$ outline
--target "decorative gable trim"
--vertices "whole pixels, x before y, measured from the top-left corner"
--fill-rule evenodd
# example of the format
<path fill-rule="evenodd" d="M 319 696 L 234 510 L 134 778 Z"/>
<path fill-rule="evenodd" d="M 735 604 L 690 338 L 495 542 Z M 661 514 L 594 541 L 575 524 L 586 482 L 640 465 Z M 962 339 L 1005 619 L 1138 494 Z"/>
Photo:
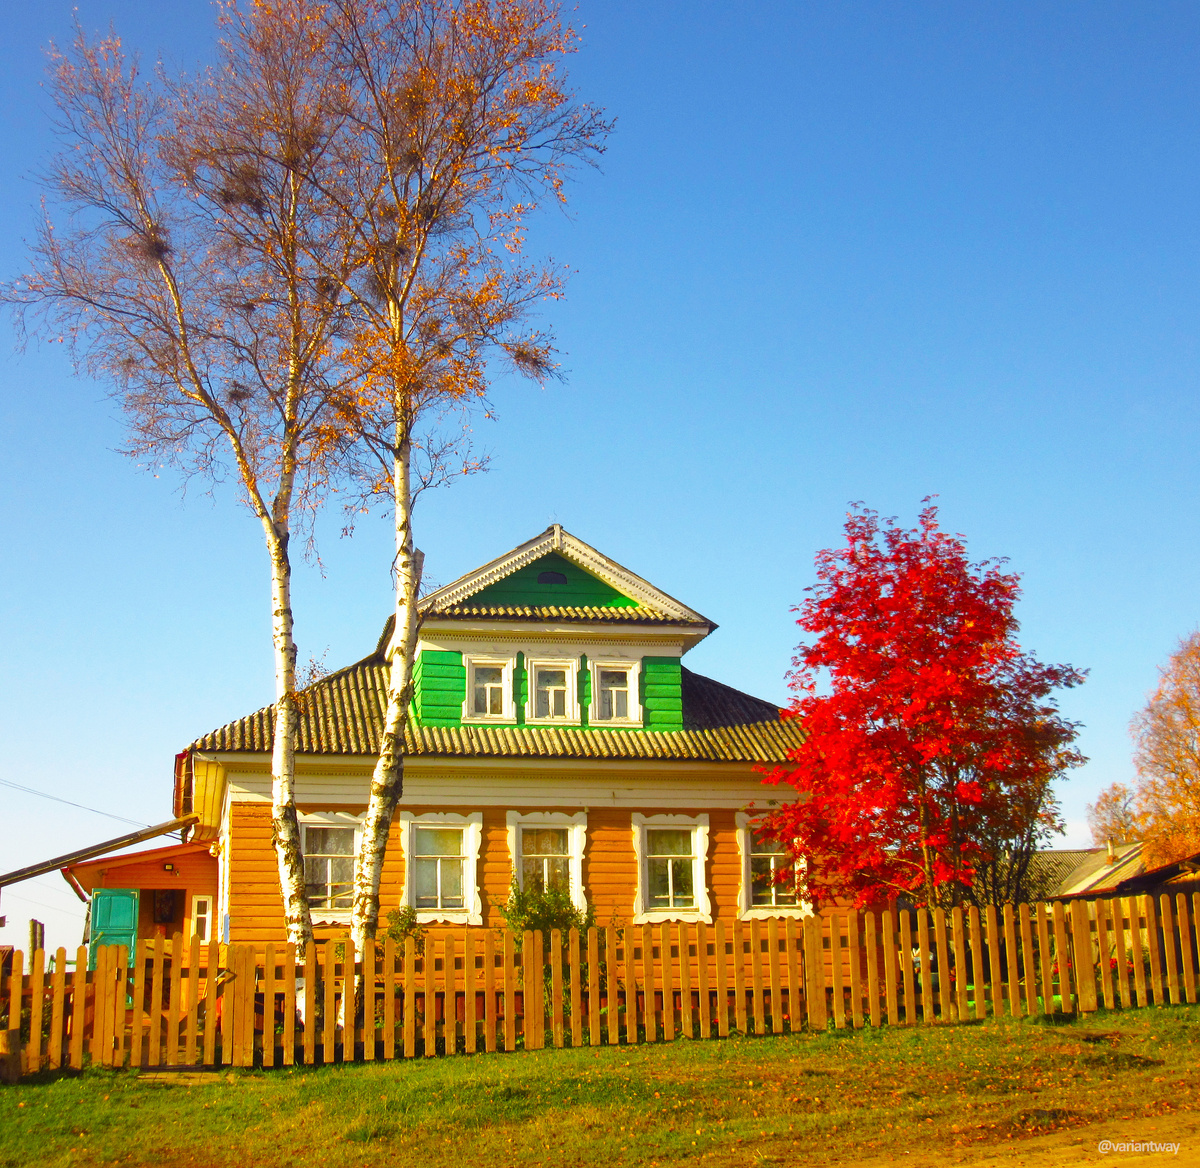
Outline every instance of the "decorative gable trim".
<path fill-rule="evenodd" d="M 701 615 L 564 530 L 559 524 L 554 524 L 539 536 L 429 595 L 422 603 L 423 612 L 430 614 L 460 604 L 468 598 L 548 554 L 557 553 L 645 607 L 680 621 L 705 623 L 712 629 L 716 626 Z"/>

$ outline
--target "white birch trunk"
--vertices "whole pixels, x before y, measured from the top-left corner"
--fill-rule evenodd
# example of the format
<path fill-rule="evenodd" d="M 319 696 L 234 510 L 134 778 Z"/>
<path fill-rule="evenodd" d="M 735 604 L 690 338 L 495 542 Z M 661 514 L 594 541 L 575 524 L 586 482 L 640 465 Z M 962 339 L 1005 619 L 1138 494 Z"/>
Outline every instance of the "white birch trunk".
<path fill-rule="evenodd" d="M 271 562 L 272 594 L 272 625 L 276 679 L 276 699 L 272 762 L 272 837 L 276 855 L 288 940 L 296 945 L 298 954 L 303 954 L 312 938 L 311 918 L 307 898 L 300 833 L 295 804 L 295 744 L 298 727 L 298 713 L 296 701 L 296 648 L 294 639 L 288 535 L 268 519 L 264 519 Z"/>
<path fill-rule="evenodd" d="M 405 437 L 395 459 L 393 475 L 396 550 L 395 621 L 389 652 L 388 700 L 377 761 L 372 775 L 367 812 L 363 825 L 361 843 L 355 867 L 352 936 L 358 952 L 377 935 L 379 912 L 379 885 L 392 820 L 403 789 L 403 751 L 405 722 L 413 685 L 413 662 L 420 622 L 418 602 L 424 555 L 414 547 L 411 522 L 411 444 Z"/>

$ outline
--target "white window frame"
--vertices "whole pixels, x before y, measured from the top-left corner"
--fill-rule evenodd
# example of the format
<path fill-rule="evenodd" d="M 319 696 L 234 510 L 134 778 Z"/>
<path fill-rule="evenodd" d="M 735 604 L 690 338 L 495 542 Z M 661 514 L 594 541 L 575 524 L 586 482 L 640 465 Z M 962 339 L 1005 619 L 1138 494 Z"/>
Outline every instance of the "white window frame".
<path fill-rule="evenodd" d="M 752 877 L 751 873 L 752 837 L 755 826 L 761 823 L 762 816 L 737 811 L 735 818 L 736 831 L 741 863 L 741 875 L 738 894 L 738 912 L 740 920 L 745 920 L 812 916 L 814 911 L 810 900 L 805 897 L 802 890 L 803 862 L 797 864 L 797 905 L 752 905 Z"/>
<path fill-rule="evenodd" d="M 206 921 L 205 935 L 201 940 L 201 944 L 209 944 L 214 940 L 213 933 L 213 927 L 216 919 L 215 906 L 216 897 L 210 893 L 193 893 L 191 899 L 190 922 L 190 937 L 197 937 L 197 922 L 202 916 Z M 198 910 L 198 902 L 205 902 L 207 906 L 207 911 L 201 914 Z"/>
<path fill-rule="evenodd" d="M 705 813 L 694 816 L 663 814 L 647 816 L 635 811 L 632 815 L 632 835 L 637 868 L 637 884 L 633 907 L 633 925 L 661 921 L 675 921 L 712 923 L 711 902 L 705 876 L 709 837 L 709 816 Z M 646 846 L 646 828 L 689 828 L 692 833 L 693 881 L 696 903 L 694 908 L 647 909 L 645 891 L 648 886 Z"/>
<path fill-rule="evenodd" d="M 640 727 L 643 723 L 643 708 L 640 697 L 641 660 L 613 658 L 589 658 L 588 665 L 591 676 L 591 700 L 589 710 L 589 723 L 595 727 Z M 620 669 L 626 671 L 629 677 L 629 716 L 625 718 L 601 719 L 600 714 L 600 673 L 601 669 Z"/>
<path fill-rule="evenodd" d="M 523 827 L 551 827 L 568 828 L 570 896 L 573 904 L 580 912 L 586 912 L 588 906 L 583 884 L 582 867 L 586 847 L 587 825 L 587 813 L 583 811 L 572 814 L 561 812 L 538 812 L 524 813 L 509 810 L 506 814 L 507 838 L 512 874 L 523 891 L 523 871 L 520 834 Z"/>
<path fill-rule="evenodd" d="M 464 662 L 466 669 L 466 692 L 463 705 L 462 718 L 463 723 L 514 723 L 516 719 L 516 706 L 513 695 L 514 687 L 515 656 L 506 657 L 494 654 L 464 654 Z M 474 669 L 478 666 L 502 668 L 502 712 L 498 715 L 489 714 L 481 715 L 473 712 L 474 686 Z"/>
<path fill-rule="evenodd" d="M 525 660 L 528 692 L 525 715 L 527 724 L 541 726 L 580 724 L 578 696 L 578 678 L 580 661 L 577 657 L 527 656 Z M 536 673 L 538 668 L 564 669 L 566 673 L 566 687 L 565 716 L 561 718 L 550 717 L 536 718 L 534 712 L 536 708 Z"/>
<path fill-rule="evenodd" d="M 481 894 L 477 877 L 482 837 L 482 811 L 467 814 L 447 813 L 426 813 L 417 815 L 403 810 L 399 815 L 401 826 L 401 840 L 404 858 L 403 904 L 416 910 L 418 924 L 446 923 L 479 925 L 483 923 Z M 416 826 L 429 827 L 451 827 L 463 829 L 463 893 L 464 905 L 462 909 L 416 909 L 414 877 L 415 865 Z"/>
<path fill-rule="evenodd" d="M 354 829 L 353 846 L 353 868 L 356 875 L 362 834 L 362 817 L 345 812 L 303 812 L 297 815 L 301 832 L 301 855 L 305 853 L 306 828 L 311 827 L 338 827 Z M 319 908 L 312 910 L 312 923 L 317 924 L 340 924 L 349 922 L 352 917 L 352 907 L 342 909 Z"/>

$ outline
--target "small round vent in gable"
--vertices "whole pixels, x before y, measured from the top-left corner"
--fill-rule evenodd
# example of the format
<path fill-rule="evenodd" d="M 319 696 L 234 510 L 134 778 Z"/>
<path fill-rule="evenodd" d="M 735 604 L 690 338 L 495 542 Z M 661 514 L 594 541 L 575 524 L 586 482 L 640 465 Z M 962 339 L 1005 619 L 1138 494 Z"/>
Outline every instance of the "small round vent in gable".
<path fill-rule="evenodd" d="M 564 585 L 568 582 L 565 574 L 557 571 L 544 571 L 539 574 L 537 580 L 538 584 L 555 585 Z"/>

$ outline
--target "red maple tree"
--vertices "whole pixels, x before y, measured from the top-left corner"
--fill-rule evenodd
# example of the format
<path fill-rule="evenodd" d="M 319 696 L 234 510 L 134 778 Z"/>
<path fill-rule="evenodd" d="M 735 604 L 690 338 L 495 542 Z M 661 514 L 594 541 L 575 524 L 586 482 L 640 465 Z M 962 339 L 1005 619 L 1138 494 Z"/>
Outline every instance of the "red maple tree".
<path fill-rule="evenodd" d="M 765 834 L 783 842 L 806 869 L 810 895 L 852 897 L 858 903 L 899 894 L 928 905 L 961 900 L 980 871 L 1001 861 L 1009 868 L 1058 825 L 1051 781 L 1084 758 L 1072 747 L 1078 726 L 1061 718 L 1051 695 L 1055 688 L 1080 684 L 1085 673 L 1068 665 L 1043 665 L 1019 647 L 1014 609 L 1020 579 L 993 562 L 970 563 L 963 538 L 939 530 L 936 508 L 927 499 L 916 529 L 907 530 L 859 505 L 847 517 L 845 545 L 817 554 L 818 583 L 798 611 L 798 625 L 814 639 L 799 646 L 788 681 L 796 696 L 785 716 L 802 719 L 807 737 L 786 763 L 766 773 L 768 781 L 793 785 L 800 797 L 765 814 Z"/>

